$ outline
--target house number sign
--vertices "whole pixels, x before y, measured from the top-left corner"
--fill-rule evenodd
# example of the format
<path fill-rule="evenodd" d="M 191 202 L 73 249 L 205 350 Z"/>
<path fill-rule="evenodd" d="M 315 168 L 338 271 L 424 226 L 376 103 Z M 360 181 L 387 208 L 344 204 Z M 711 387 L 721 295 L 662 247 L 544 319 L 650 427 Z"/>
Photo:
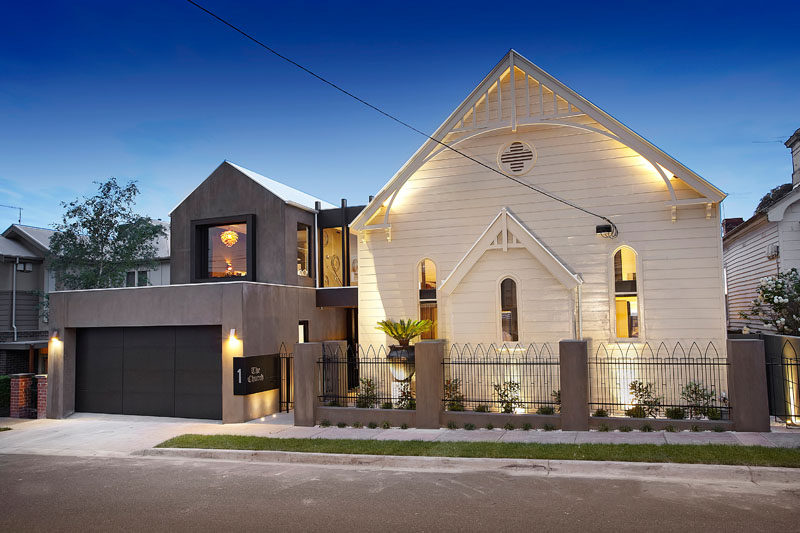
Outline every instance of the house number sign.
<path fill-rule="evenodd" d="M 234 395 L 247 395 L 280 388 L 280 356 L 276 354 L 264 355 L 233 358 L 233 367 Z"/>

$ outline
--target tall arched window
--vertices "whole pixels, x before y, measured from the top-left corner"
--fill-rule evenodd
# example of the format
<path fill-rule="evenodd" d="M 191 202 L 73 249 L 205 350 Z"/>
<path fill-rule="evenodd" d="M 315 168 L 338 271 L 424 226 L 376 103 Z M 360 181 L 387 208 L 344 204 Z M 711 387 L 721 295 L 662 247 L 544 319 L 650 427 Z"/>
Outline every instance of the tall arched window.
<path fill-rule="evenodd" d="M 639 334 L 639 305 L 637 281 L 637 253 L 625 245 L 616 251 L 613 258 L 614 274 L 615 326 L 616 338 L 637 338 Z"/>
<path fill-rule="evenodd" d="M 437 339 L 437 318 L 438 314 L 436 296 L 436 265 L 429 259 L 423 259 L 419 264 L 418 274 L 419 302 L 419 315 L 421 320 L 429 320 L 433 321 L 434 325 L 430 330 L 421 335 L 421 339 Z"/>
<path fill-rule="evenodd" d="M 500 298 L 501 308 L 500 312 L 501 316 L 502 339 L 504 342 L 508 341 L 515 342 L 519 340 L 518 325 L 517 290 L 516 283 L 512 278 L 504 278 L 500 285 Z"/>

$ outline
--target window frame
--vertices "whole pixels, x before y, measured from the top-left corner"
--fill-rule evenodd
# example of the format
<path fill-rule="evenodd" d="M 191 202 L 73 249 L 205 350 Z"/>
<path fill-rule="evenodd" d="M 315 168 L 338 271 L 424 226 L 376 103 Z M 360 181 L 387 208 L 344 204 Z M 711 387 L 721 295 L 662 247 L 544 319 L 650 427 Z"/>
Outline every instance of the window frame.
<path fill-rule="evenodd" d="M 496 302 L 495 307 L 496 335 L 500 345 L 510 343 L 521 344 L 524 337 L 523 320 L 522 321 L 523 311 L 523 301 L 521 297 L 522 289 L 522 284 L 520 280 L 516 275 L 505 273 L 496 280 Z M 515 283 L 516 291 L 517 325 L 517 341 L 507 341 L 503 340 L 502 305 L 502 282 L 507 279 L 511 279 Z"/>
<path fill-rule="evenodd" d="M 630 244 L 624 243 L 614 248 L 609 257 L 609 317 L 609 339 L 615 342 L 638 343 L 645 343 L 644 301 L 642 288 L 644 281 L 641 254 Z M 614 258 L 617 252 L 623 248 L 627 248 L 635 254 L 636 274 L 636 291 L 639 333 L 637 337 L 621 337 L 617 336 L 616 313 L 616 301 L 617 293 L 615 283 L 615 275 Z"/>
<path fill-rule="evenodd" d="M 192 220 L 191 225 L 190 260 L 191 283 L 206 283 L 240 281 L 255 281 L 255 268 L 256 264 L 255 249 L 255 235 L 256 227 L 254 214 L 244 214 L 231 216 Z M 229 224 L 245 224 L 247 228 L 246 243 L 246 255 L 247 275 L 233 278 L 222 277 L 216 278 L 208 277 L 208 231 L 210 227 Z"/>
<path fill-rule="evenodd" d="M 307 246 L 306 255 L 307 274 L 305 275 L 297 273 L 298 277 L 303 278 L 314 279 L 314 261 L 312 256 L 314 251 L 313 228 L 308 224 L 297 221 L 297 231 L 296 236 L 301 230 L 305 230 L 306 234 L 306 242 Z M 298 238 L 295 248 L 297 254 L 297 249 L 299 246 L 299 240 Z"/>

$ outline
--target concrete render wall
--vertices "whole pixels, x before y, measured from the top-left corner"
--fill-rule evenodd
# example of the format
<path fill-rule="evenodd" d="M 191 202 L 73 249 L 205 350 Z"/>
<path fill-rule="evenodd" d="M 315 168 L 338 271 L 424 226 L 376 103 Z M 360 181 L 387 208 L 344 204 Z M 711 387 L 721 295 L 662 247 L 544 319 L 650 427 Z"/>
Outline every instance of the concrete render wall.
<path fill-rule="evenodd" d="M 290 350 L 298 335 L 298 320 L 309 320 L 311 340 L 318 341 L 345 337 L 345 311 L 341 309 L 320 309 L 315 306 L 315 289 L 251 282 L 223 282 L 217 283 L 97 290 L 56 292 L 51 294 L 51 325 L 59 334 L 58 340 L 50 340 L 49 352 L 48 418 L 62 418 L 75 411 L 76 328 L 93 327 L 119 327 L 217 325 L 221 328 L 222 346 L 222 418 L 225 423 L 241 422 L 279 411 L 278 391 L 271 391 L 245 396 L 233 396 L 233 357 L 277 353 L 283 342 Z M 237 340 L 231 341 L 228 337 L 231 329 L 235 329 Z"/>
<path fill-rule="evenodd" d="M 443 407 L 443 376 L 442 365 L 446 344 L 445 340 L 419 341 L 415 346 L 416 374 L 416 410 L 410 411 L 321 406 L 318 397 L 319 370 L 317 362 L 324 354 L 324 343 L 308 343 L 295 345 L 295 426 L 312 426 L 324 420 L 334 424 L 359 422 L 364 425 L 373 422 L 379 424 L 386 421 L 396 426 L 401 423 L 420 428 L 437 428 L 453 423 L 459 428 L 468 423 L 480 428 L 490 424 L 499 428 L 508 423 L 520 428 L 525 423 L 537 428 L 549 425 L 569 431 L 583 431 L 604 426 L 614 430 L 623 426 L 637 428 L 646 424 L 657 430 L 671 426 L 680 430 L 697 426 L 704 429 L 722 428 L 726 430 L 769 432 L 769 412 L 767 396 L 763 340 L 728 340 L 727 350 L 731 369 L 728 377 L 732 412 L 732 421 L 708 420 L 675 420 L 644 418 L 601 418 L 590 416 L 588 382 L 588 341 L 565 340 L 559 343 L 561 403 L 559 412 L 552 415 L 491 413 L 467 411 L 445 411 Z"/>

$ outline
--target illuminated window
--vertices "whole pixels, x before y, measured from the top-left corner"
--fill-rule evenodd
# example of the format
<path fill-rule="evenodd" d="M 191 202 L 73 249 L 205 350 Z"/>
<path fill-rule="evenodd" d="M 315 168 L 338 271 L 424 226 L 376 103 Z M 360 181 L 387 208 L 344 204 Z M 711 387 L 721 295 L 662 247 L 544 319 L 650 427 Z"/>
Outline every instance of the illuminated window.
<path fill-rule="evenodd" d="M 419 302 L 419 314 L 420 320 L 431 320 L 434 324 L 432 328 L 421 335 L 421 339 L 437 339 L 437 328 L 438 310 L 436 298 L 436 265 L 429 259 L 423 259 L 419 264 L 418 276 Z"/>
<path fill-rule="evenodd" d="M 254 220 L 254 215 L 244 215 L 233 219 L 212 219 L 192 221 L 193 232 L 192 249 L 192 282 L 238 280 L 253 280 L 254 258 L 252 253 Z"/>
<path fill-rule="evenodd" d="M 303 224 L 298 224 L 297 229 L 297 273 L 301 276 L 311 276 L 310 267 L 309 251 L 310 249 L 310 227 Z"/>
<path fill-rule="evenodd" d="M 321 232 L 322 236 L 321 240 L 322 258 L 322 275 L 321 286 L 326 287 L 344 287 L 344 281 L 342 243 L 342 228 L 324 228 Z"/>
<path fill-rule="evenodd" d="M 616 338 L 637 338 L 639 334 L 639 309 L 636 266 L 637 260 L 637 253 L 629 247 L 623 247 L 615 252 L 613 260 L 614 266 L 615 328 Z"/>
<path fill-rule="evenodd" d="M 517 292 L 516 282 L 512 278 L 507 278 L 502 280 L 500 287 L 501 313 L 502 341 L 508 341 L 515 342 L 519 340 L 518 325 Z"/>

